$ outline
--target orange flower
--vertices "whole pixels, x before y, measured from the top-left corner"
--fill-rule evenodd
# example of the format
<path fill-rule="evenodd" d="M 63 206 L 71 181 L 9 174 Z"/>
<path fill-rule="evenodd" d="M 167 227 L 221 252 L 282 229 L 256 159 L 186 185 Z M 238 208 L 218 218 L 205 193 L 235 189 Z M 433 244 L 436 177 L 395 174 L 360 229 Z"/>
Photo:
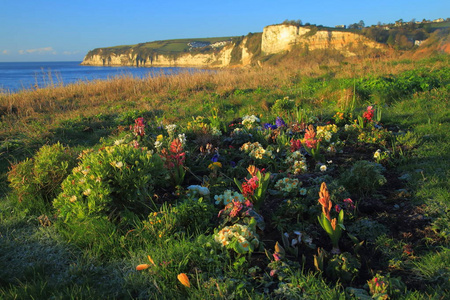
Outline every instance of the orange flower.
<path fill-rule="evenodd" d="M 188 277 L 185 273 L 181 273 L 177 275 L 178 280 L 185 286 L 189 288 L 190 288 L 190 282 Z"/>
<path fill-rule="evenodd" d="M 331 222 L 331 218 L 330 213 L 332 206 L 332 202 L 331 202 L 329 193 L 325 182 L 324 181 L 321 185 L 319 195 L 319 202 L 322 206 L 322 209 L 323 213 L 330 222 Z"/>
<path fill-rule="evenodd" d="M 333 218 L 331 221 L 331 225 L 333 230 L 336 230 L 336 225 L 337 221 L 336 218 Z"/>
<path fill-rule="evenodd" d="M 147 255 L 148 259 L 151 263 L 151 265 L 152 263 L 155 267 L 156 265 L 151 257 L 148 255 L 148 257 Z"/>
<path fill-rule="evenodd" d="M 137 266 L 136 269 L 138 271 L 144 270 L 150 267 L 152 265 L 146 264 L 141 264 Z M 156 265 L 151 257 L 148 255 L 147 257 L 150 262 L 153 266 L 157 266 Z"/>
<path fill-rule="evenodd" d="M 137 266 L 136 269 L 138 271 L 144 270 L 150 267 L 150 265 L 148 264 L 141 264 Z"/>
<path fill-rule="evenodd" d="M 250 174 L 252 177 L 256 176 L 258 169 L 257 170 L 256 166 L 252 165 L 250 165 L 247 169 Z"/>

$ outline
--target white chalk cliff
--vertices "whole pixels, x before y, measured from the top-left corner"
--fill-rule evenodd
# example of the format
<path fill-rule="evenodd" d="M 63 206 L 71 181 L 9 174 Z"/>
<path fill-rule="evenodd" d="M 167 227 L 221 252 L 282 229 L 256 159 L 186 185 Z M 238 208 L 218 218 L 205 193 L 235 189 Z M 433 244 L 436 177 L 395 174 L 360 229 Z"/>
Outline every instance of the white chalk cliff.
<path fill-rule="evenodd" d="M 220 47 L 210 51 L 196 52 L 182 52 L 174 54 L 160 53 L 155 53 L 146 56 L 140 53 L 132 47 L 125 51 L 114 51 L 114 48 L 105 48 L 95 49 L 94 53 L 89 53 L 83 60 L 82 65 L 109 66 L 124 66 L 163 67 L 216 67 L 243 66 L 251 64 L 256 54 L 246 47 L 247 41 L 249 37 L 245 37 L 238 43 L 231 42 L 223 43 Z M 309 29 L 309 27 L 282 24 L 268 26 L 264 28 L 260 42 L 260 51 L 262 55 L 276 54 L 285 51 L 289 51 L 295 47 L 306 47 L 310 50 L 321 49 L 335 49 L 341 51 L 346 55 L 353 55 L 352 49 L 363 46 L 370 48 L 383 49 L 384 45 L 373 41 L 359 34 L 343 31 Z"/>

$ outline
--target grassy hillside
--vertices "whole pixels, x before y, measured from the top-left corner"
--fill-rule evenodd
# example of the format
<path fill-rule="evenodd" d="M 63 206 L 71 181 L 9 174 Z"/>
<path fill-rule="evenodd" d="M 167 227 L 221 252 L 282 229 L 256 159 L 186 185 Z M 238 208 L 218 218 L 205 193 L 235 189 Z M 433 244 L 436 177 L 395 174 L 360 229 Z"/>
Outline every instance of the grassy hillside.
<path fill-rule="evenodd" d="M 137 79 L 126 77 L 0 95 L 0 173 L 1 177 L 0 228 L 0 269 L 0 299 L 374 299 L 444 299 L 449 292 L 450 235 L 449 218 L 450 106 L 450 56 L 440 55 L 418 59 L 394 53 L 389 57 L 344 57 L 333 51 L 293 52 L 268 58 L 261 67 Z M 260 170 L 251 175 L 252 165 Z"/>

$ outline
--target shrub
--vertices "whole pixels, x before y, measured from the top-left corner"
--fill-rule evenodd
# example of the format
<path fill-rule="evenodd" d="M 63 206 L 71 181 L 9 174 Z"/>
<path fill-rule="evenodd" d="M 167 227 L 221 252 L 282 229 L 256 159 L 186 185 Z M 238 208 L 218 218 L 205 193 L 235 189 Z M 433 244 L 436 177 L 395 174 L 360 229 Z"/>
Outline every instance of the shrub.
<path fill-rule="evenodd" d="M 73 151 L 58 143 L 53 145 L 46 145 L 40 148 L 34 157 L 21 162 L 12 166 L 8 174 L 8 178 L 10 185 L 18 196 L 19 201 L 24 203 L 27 206 L 35 206 L 36 202 L 43 201 L 43 203 L 49 203 L 59 193 L 61 184 L 75 165 L 76 159 Z"/>
<path fill-rule="evenodd" d="M 150 196 L 155 183 L 162 184 L 166 174 L 159 156 L 144 148 L 135 148 L 126 144 L 104 147 L 97 152 L 85 151 L 82 155 L 81 162 L 66 179 L 62 184 L 62 191 L 54 201 L 54 206 L 58 211 L 58 216 L 68 223 L 96 218 L 105 219 L 117 218 L 122 212 L 129 211 L 141 214 L 149 211 L 151 200 Z"/>
<path fill-rule="evenodd" d="M 382 185 L 386 182 L 386 178 L 382 174 L 384 168 L 379 164 L 372 162 L 362 160 L 355 162 L 351 169 L 343 173 L 340 180 L 343 185 L 352 193 L 356 195 L 361 197 L 365 197 L 374 192 Z"/>

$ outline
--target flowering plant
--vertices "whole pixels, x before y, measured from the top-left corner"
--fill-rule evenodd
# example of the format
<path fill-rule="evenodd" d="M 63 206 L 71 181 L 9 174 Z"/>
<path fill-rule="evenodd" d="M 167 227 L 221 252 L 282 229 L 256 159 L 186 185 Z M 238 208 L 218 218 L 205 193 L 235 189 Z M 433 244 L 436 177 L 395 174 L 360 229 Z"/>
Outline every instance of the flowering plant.
<path fill-rule="evenodd" d="M 240 150 L 250 154 L 249 155 L 249 156 L 256 159 L 260 160 L 265 159 L 274 159 L 275 155 L 274 157 L 272 150 L 265 150 L 259 142 L 255 142 L 253 143 L 247 142 L 241 146 Z"/>
<path fill-rule="evenodd" d="M 334 124 L 328 124 L 330 125 L 322 126 L 317 126 L 316 131 L 316 135 L 319 140 L 323 140 L 327 142 L 330 142 L 332 138 L 334 133 L 337 133 L 338 129 L 336 125 Z"/>
<path fill-rule="evenodd" d="M 316 161 L 320 160 L 320 145 L 321 139 L 316 136 L 316 133 L 313 125 L 309 125 L 307 129 L 306 130 L 305 135 L 303 140 L 303 144 L 305 149 L 313 158 Z"/>
<path fill-rule="evenodd" d="M 287 194 L 294 192 L 297 192 L 302 183 L 296 178 L 292 178 L 286 177 L 277 181 L 275 185 L 275 188 L 284 193 Z"/>
<path fill-rule="evenodd" d="M 243 202 L 232 200 L 232 202 L 227 204 L 219 213 L 218 216 L 222 221 L 223 224 L 230 222 L 234 224 L 241 221 L 248 224 L 253 218 L 256 222 L 256 224 L 259 229 L 264 230 L 265 226 L 263 217 L 256 212 L 253 208 L 253 205 L 248 199 Z"/>
<path fill-rule="evenodd" d="M 168 169 L 170 177 L 175 187 L 181 185 L 184 179 L 186 172 L 184 165 L 185 157 L 185 152 L 183 152 L 183 147 L 180 138 L 175 138 L 172 142 L 169 151 L 165 148 L 161 150 L 161 157 L 164 161 L 164 167 Z"/>
<path fill-rule="evenodd" d="M 387 150 L 383 151 L 380 149 L 378 149 L 374 154 L 374 158 L 377 163 L 381 163 L 386 161 L 390 158 L 391 154 L 390 151 Z"/>
<path fill-rule="evenodd" d="M 133 132 L 135 136 L 139 139 L 143 137 L 145 134 L 145 128 L 146 124 L 144 118 L 142 117 L 135 119 L 135 124 L 133 128 Z M 130 124 L 130 130 L 132 126 Z"/>
<path fill-rule="evenodd" d="M 241 203 L 245 202 L 245 199 L 243 195 L 237 192 L 234 192 L 230 190 L 225 190 L 225 191 L 223 194 L 219 195 L 215 195 L 214 198 L 216 200 L 215 204 L 217 205 L 221 204 L 226 205 L 233 202 L 233 201 L 237 202 L 241 202 Z"/>
<path fill-rule="evenodd" d="M 254 115 L 245 115 L 242 119 L 242 125 L 248 129 L 253 129 L 259 126 L 260 120 L 259 118 Z"/>
<path fill-rule="evenodd" d="M 377 299 L 381 300 L 388 299 L 389 297 L 388 292 L 388 288 L 389 282 L 385 280 L 385 277 L 379 274 L 377 274 L 370 280 L 366 282 L 368 286 L 373 299 Z"/>
<path fill-rule="evenodd" d="M 247 181 L 241 184 L 235 177 L 234 179 L 235 183 L 238 187 L 243 195 L 252 202 L 256 210 L 260 210 L 259 209 L 265 198 L 266 193 L 268 186 L 270 182 L 270 177 L 271 173 L 269 172 L 263 173 L 258 169 L 254 166 L 249 166 L 248 170 L 252 178 L 245 180 Z"/>
<path fill-rule="evenodd" d="M 345 229 L 343 222 L 344 220 L 344 210 L 341 209 L 339 213 L 338 219 L 334 218 L 331 218 L 331 212 L 332 204 L 328 190 L 325 182 L 323 182 L 320 189 L 319 196 L 319 202 L 322 206 L 322 214 L 318 218 L 319 222 L 321 226 L 327 233 L 330 237 L 332 242 L 333 248 L 331 253 L 335 254 L 339 254 L 340 252 L 338 243 L 342 233 L 342 230 Z"/>
<path fill-rule="evenodd" d="M 231 249 L 240 254 L 249 253 L 253 252 L 255 248 L 259 246 L 259 241 L 258 236 L 255 232 L 256 222 L 253 218 L 249 225 L 235 224 L 231 226 L 227 226 L 222 229 L 214 235 L 215 241 L 219 243 L 224 247 Z"/>
<path fill-rule="evenodd" d="M 298 175 L 307 171 L 307 168 L 306 159 L 303 155 L 303 154 L 298 150 L 289 154 L 285 160 L 285 163 L 288 167 L 287 171 L 295 175 Z"/>

